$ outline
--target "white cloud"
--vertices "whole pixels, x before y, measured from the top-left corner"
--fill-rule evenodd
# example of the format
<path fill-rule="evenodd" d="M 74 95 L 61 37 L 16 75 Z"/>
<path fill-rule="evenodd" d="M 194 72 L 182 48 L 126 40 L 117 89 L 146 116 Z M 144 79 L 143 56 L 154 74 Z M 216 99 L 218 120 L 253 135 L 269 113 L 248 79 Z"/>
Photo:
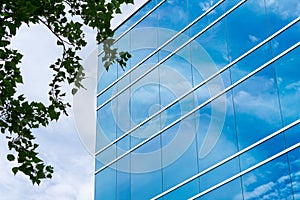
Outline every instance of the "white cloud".
<path fill-rule="evenodd" d="M 288 3 L 283 3 L 279 1 L 273 0 L 270 0 L 266 1 L 266 4 L 268 12 L 272 12 L 275 14 L 280 16 L 284 20 L 289 18 L 298 17 L 300 14 L 300 2 L 297 0 L 289 0 Z M 264 7 L 264 4 L 262 0 L 259 4 L 262 7 Z"/>
<path fill-rule="evenodd" d="M 296 172 L 291 174 L 292 178 L 293 184 L 291 184 L 291 178 L 287 169 L 287 162 L 276 162 L 268 165 L 270 165 L 269 169 L 263 168 L 259 168 L 244 177 L 243 178 L 245 190 L 244 195 L 246 199 L 264 199 L 268 200 L 277 199 L 293 199 L 292 194 L 292 186 L 296 195 L 298 190 L 295 186 L 299 185 L 299 180 Z M 292 166 L 296 165 L 295 164 L 294 160 L 289 164 Z M 284 169 L 285 173 L 282 171 Z M 281 175 L 278 174 L 281 173 Z"/>
<path fill-rule="evenodd" d="M 256 176 L 252 174 L 251 174 L 245 179 L 244 180 L 244 184 L 247 186 L 256 182 L 257 180 Z"/>
<path fill-rule="evenodd" d="M 269 182 L 269 183 L 261 185 L 261 186 L 255 188 L 253 191 L 249 192 L 245 192 L 244 197 L 245 195 L 246 199 L 256 198 L 261 196 L 272 189 L 275 185 L 275 183 L 271 182 Z"/>
<path fill-rule="evenodd" d="M 249 38 L 251 42 L 258 42 L 260 39 L 253 35 L 249 34 L 248 37 Z"/>
<path fill-rule="evenodd" d="M 0 141 L 0 156 L 2 160 L 0 163 L 0 175 L 1 179 L 0 184 L 0 200 L 17 200 L 21 199 L 28 200 L 52 199 L 67 200 L 80 200 L 93 199 L 94 169 L 94 158 L 86 150 L 80 141 L 75 129 L 75 125 L 73 117 L 73 113 L 69 112 L 70 116 L 61 118 L 58 122 L 54 122 L 48 127 L 39 129 L 34 131 L 37 137 L 36 141 L 40 144 L 38 151 L 47 164 L 51 164 L 54 168 L 54 175 L 52 179 L 43 181 L 40 186 L 32 185 L 29 179 L 19 172 L 15 177 L 11 171 L 12 164 L 6 161 L 7 148 L 7 144 L 3 136 Z M 47 101 L 48 84 L 51 78 L 51 72 L 48 67 L 56 58 L 60 56 L 60 51 L 56 46 L 55 38 L 42 26 L 32 25 L 30 28 L 22 26 L 17 37 L 13 39 L 13 47 L 19 49 L 24 55 L 22 62 L 22 73 L 24 77 L 24 85 L 20 86 L 18 90 L 25 93 L 29 100 Z M 87 39 L 93 42 L 94 32 L 87 30 Z M 92 42 L 92 44 L 88 44 L 87 51 L 96 47 L 96 43 Z M 81 52 L 83 58 L 89 53 Z M 71 101 L 71 96 L 69 95 L 66 100 Z"/>
<path fill-rule="evenodd" d="M 93 199 L 93 179 L 94 163 L 93 158 L 82 146 L 75 133 L 71 119 L 53 124 L 49 129 L 39 130 L 38 132 L 37 139 L 40 146 L 39 148 L 40 156 L 45 159 L 45 162 L 54 166 L 54 175 L 52 179 L 43 181 L 40 186 L 35 185 L 33 186 L 26 176 L 19 173 L 15 176 L 12 174 L 11 169 L 12 165 L 5 160 L 0 163 L 0 175 L 1 179 L 0 184 L 0 193 L 6 195 L 0 196 L 0 200 L 17 200 L 22 199 L 26 200 L 53 199 L 78 200 Z M 1 158 L 4 159 L 7 152 L 5 140 L 1 140 L 0 153 L 1 151 Z M 64 130 L 64 134 L 57 134 L 63 130 Z M 69 129 L 59 129 L 63 127 L 68 128 Z"/>
<path fill-rule="evenodd" d="M 272 94 L 263 94 L 263 93 L 259 95 L 252 94 L 248 91 L 240 90 L 235 96 L 235 100 L 236 104 L 238 107 L 238 111 L 242 113 L 250 113 L 258 118 L 262 119 L 270 123 L 270 124 L 274 123 L 274 117 L 278 117 L 278 111 L 276 106 L 275 108 L 276 102 L 274 102 L 276 99 L 272 97 Z M 266 101 L 267 98 L 270 101 Z"/>
<path fill-rule="evenodd" d="M 272 42 L 272 46 L 275 50 L 276 49 L 279 47 L 279 42 L 275 40 L 273 41 Z"/>
<path fill-rule="evenodd" d="M 204 10 L 204 12 L 208 10 L 213 4 L 213 1 L 211 0 L 208 2 L 209 1 L 205 2 L 200 2 L 199 5 L 201 8 L 203 12 Z"/>
<path fill-rule="evenodd" d="M 290 90 L 294 90 L 299 92 L 300 90 L 300 81 L 296 82 L 290 84 L 285 87 L 286 89 Z"/>
<path fill-rule="evenodd" d="M 280 183 L 284 183 L 284 182 L 289 180 L 290 178 L 290 176 L 288 175 L 284 176 L 283 176 L 278 179 L 279 184 Z"/>

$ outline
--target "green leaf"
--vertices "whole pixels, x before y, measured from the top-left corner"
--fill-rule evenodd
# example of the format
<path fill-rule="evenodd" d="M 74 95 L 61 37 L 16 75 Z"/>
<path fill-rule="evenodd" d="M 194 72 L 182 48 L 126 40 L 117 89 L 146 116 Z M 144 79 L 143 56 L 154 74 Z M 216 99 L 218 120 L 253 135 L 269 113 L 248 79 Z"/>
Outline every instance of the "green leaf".
<path fill-rule="evenodd" d="M 18 167 L 14 167 L 13 166 L 12 171 L 14 174 L 15 175 L 18 171 L 19 170 Z"/>
<path fill-rule="evenodd" d="M 9 161 L 14 161 L 15 160 L 15 156 L 11 154 L 9 154 L 8 153 L 7 158 Z"/>
<path fill-rule="evenodd" d="M 73 96 L 74 95 L 77 93 L 78 89 L 74 88 L 73 88 L 71 92 Z"/>
<path fill-rule="evenodd" d="M 48 0 L 44 1 L 33 1 L 16 0 L 14 1 L 4 1 L 0 15 L 0 22 L 2 26 L 0 33 L 0 102 L 1 119 L 0 120 L 0 131 L 4 134 L 3 138 L 7 140 L 9 150 L 14 152 L 14 154 L 8 154 L 6 158 L 10 161 L 18 160 L 17 166 L 12 168 L 13 173 L 21 172 L 29 177 L 33 184 L 39 184 L 42 179 L 51 178 L 53 171 L 53 167 L 46 165 L 43 160 L 37 157 L 38 153 L 36 150 L 38 145 L 35 145 L 32 129 L 40 127 L 40 125 L 47 126 L 53 120 L 58 120 L 62 113 L 67 115 L 67 108 L 71 105 L 65 101 L 64 82 L 75 87 L 70 91 L 74 95 L 77 93 L 79 88 L 83 88 L 82 81 L 85 77 L 81 67 L 82 58 L 78 56 L 78 52 L 87 44 L 82 29 L 86 25 L 98 31 L 96 38 L 98 43 L 105 41 L 103 45 L 104 52 L 103 62 L 107 71 L 112 64 L 117 62 L 122 69 L 126 66 L 126 62 L 131 55 L 126 52 L 119 53 L 117 48 L 113 46 L 115 41 L 112 37 L 114 32 L 109 25 L 114 13 L 121 13 L 120 4 L 133 2 L 133 0 L 113 0 L 109 2 L 103 1 L 88 1 L 84 0 L 74 1 L 52 1 Z M 62 55 L 49 67 L 53 72 L 53 76 L 51 82 L 49 83 L 50 91 L 47 92 L 50 105 L 44 103 L 28 101 L 22 93 L 18 96 L 16 90 L 18 85 L 24 82 L 20 69 L 20 65 L 23 55 L 17 50 L 11 49 L 12 37 L 18 33 L 22 24 L 27 24 L 29 27 L 39 23 L 45 25 L 56 38 L 56 44 L 62 51 Z"/>

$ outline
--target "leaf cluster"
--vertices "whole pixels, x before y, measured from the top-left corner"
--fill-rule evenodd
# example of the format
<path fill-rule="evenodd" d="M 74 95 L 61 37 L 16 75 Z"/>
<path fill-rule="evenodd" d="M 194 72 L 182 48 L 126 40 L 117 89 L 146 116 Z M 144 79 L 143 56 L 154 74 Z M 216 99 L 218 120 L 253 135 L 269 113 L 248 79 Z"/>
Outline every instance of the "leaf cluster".
<path fill-rule="evenodd" d="M 64 83 L 73 85 L 72 93 L 75 94 L 78 89 L 82 87 L 81 82 L 85 75 L 80 64 L 81 59 L 76 53 L 86 45 L 82 29 L 85 24 L 97 30 L 97 34 L 96 39 L 98 43 L 106 41 L 103 61 L 107 70 L 113 62 L 118 62 L 123 69 L 126 65 L 126 61 L 130 58 L 130 54 L 126 52 L 117 53 L 117 49 L 112 49 L 113 40 L 111 38 L 114 33 L 109 26 L 114 13 L 121 13 L 120 5 L 124 3 L 133 3 L 133 0 L 110 0 L 112 1 L 101 0 L 1 0 L 0 15 L 0 128 L 1 132 L 7 140 L 9 149 L 12 152 L 6 156 L 8 160 L 16 164 L 12 169 L 13 173 L 21 172 L 28 176 L 33 183 L 39 184 L 43 178 L 52 178 L 53 167 L 49 165 L 45 165 L 44 162 L 38 155 L 37 149 L 39 145 L 34 142 L 35 137 L 32 130 L 47 125 L 54 120 L 58 120 L 61 114 L 67 114 L 66 110 L 70 105 L 64 101 L 65 92 L 61 88 Z M 53 72 L 53 78 L 49 85 L 51 89 L 48 93 L 50 104 L 46 104 L 39 102 L 31 102 L 27 101 L 24 95 L 16 95 L 17 85 L 23 83 L 20 66 L 23 55 L 15 49 L 10 48 L 11 39 L 16 35 L 19 28 L 24 24 L 42 24 L 48 28 L 57 38 L 57 45 L 62 48 L 62 54 L 50 67 Z"/>

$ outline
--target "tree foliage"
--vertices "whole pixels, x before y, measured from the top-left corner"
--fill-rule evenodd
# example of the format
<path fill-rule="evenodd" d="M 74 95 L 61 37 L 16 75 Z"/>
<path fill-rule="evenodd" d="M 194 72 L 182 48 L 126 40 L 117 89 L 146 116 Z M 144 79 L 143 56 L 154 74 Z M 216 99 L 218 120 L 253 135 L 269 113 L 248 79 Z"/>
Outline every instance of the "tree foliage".
<path fill-rule="evenodd" d="M 76 53 L 86 45 L 82 29 L 85 24 L 97 30 L 97 34 L 96 39 L 98 43 L 106 40 L 105 49 L 103 60 L 106 70 L 114 62 L 118 62 L 123 68 L 130 55 L 126 52 L 119 52 L 111 46 L 114 41 L 110 39 L 114 33 L 109 26 L 114 13 L 121 13 L 120 5 L 124 3 L 133 3 L 133 0 L 113 0 L 109 1 L 103 0 L 1 0 L 0 29 L 0 131 L 7 140 L 10 152 L 7 156 L 7 160 L 14 162 L 13 173 L 21 172 L 28 176 L 33 184 L 39 184 L 43 178 L 51 178 L 53 173 L 53 167 L 45 164 L 43 160 L 38 156 L 37 148 L 39 145 L 34 142 L 35 137 L 33 131 L 41 126 L 47 126 L 51 121 L 56 120 L 63 114 L 67 114 L 66 109 L 71 105 L 64 101 L 65 92 L 61 90 L 62 84 L 67 83 L 73 85 L 72 93 L 74 94 L 82 86 L 80 82 L 84 77 L 84 73 L 81 69 L 80 58 Z M 53 78 L 49 85 L 51 89 L 48 93 L 49 99 L 49 104 L 38 102 L 29 102 L 26 98 L 24 94 L 17 95 L 16 93 L 18 84 L 22 84 L 22 76 L 20 70 L 20 65 L 23 55 L 16 50 L 10 47 L 11 39 L 17 34 L 19 27 L 24 24 L 42 24 L 48 28 L 57 38 L 57 45 L 62 48 L 62 55 L 50 67 L 53 72 Z"/>

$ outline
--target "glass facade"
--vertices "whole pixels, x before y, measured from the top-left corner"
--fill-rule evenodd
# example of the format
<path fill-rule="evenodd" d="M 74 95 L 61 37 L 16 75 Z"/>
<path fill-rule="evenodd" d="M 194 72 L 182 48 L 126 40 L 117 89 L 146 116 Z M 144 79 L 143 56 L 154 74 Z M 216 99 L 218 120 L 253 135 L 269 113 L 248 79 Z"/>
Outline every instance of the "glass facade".
<path fill-rule="evenodd" d="M 115 63 L 107 73 L 101 62 L 102 52 L 99 46 L 97 110 L 97 129 L 95 179 L 95 200 L 155 199 L 164 200 L 198 199 L 205 200 L 300 199 L 300 34 L 300 0 L 222 0 L 218 1 L 206 0 L 151 0 L 117 29 L 115 46 L 121 51 L 128 51 L 132 56 L 124 71 Z"/>

